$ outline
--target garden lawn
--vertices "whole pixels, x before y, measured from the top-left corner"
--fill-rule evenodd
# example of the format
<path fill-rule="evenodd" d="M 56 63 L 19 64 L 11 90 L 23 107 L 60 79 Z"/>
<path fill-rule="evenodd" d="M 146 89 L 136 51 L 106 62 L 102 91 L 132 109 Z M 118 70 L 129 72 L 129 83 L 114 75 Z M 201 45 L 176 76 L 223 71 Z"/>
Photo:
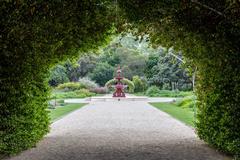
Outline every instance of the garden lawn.
<path fill-rule="evenodd" d="M 167 113 L 173 117 L 183 122 L 188 125 L 193 127 L 194 125 L 194 113 L 192 109 L 186 108 L 182 108 L 173 103 L 150 103 L 150 104 L 158 109 L 159 109 Z"/>
<path fill-rule="evenodd" d="M 49 109 L 50 112 L 49 113 L 51 120 L 51 122 L 53 122 L 72 112 L 75 110 L 76 110 L 84 106 L 85 105 L 87 104 L 68 104 L 64 106 L 59 106 L 55 108 L 57 109 Z"/>

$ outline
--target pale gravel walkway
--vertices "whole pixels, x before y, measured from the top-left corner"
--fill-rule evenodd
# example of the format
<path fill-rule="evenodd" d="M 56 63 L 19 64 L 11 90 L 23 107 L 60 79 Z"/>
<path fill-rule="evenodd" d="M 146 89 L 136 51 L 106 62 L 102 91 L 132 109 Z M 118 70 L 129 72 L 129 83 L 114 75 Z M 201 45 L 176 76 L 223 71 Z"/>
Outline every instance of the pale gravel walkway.
<path fill-rule="evenodd" d="M 162 112 L 151 106 L 145 102 L 113 101 L 115 102 L 94 102 L 72 113 L 60 120 L 52 124 L 50 133 L 38 144 L 36 148 L 26 151 L 19 155 L 10 159 L 11 160 L 223 160 L 228 158 L 218 153 L 196 138 L 193 129 L 174 119 L 165 113 Z"/>

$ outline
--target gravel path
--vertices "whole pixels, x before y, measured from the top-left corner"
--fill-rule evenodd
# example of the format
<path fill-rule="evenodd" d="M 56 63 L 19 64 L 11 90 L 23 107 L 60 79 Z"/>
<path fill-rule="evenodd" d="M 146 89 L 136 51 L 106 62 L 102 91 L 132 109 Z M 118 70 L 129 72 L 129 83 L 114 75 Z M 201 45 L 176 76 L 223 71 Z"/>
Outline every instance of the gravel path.
<path fill-rule="evenodd" d="M 224 160 L 230 159 L 210 148 L 201 141 L 196 138 L 193 129 L 174 119 L 165 113 L 151 106 L 145 102 L 114 101 L 112 102 L 94 102 L 70 114 L 62 119 L 57 121 L 51 125 L 51 131 L 37 146 L 37 147 L 24 152 L 17 156 L 11 158 L 8 160 Z"/>

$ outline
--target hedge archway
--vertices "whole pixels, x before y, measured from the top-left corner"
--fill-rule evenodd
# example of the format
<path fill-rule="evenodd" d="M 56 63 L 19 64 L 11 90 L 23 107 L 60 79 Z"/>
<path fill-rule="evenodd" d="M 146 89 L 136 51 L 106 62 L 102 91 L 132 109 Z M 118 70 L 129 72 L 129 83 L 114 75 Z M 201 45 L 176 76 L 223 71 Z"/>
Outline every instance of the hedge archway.
<path fill-rule="evenodd" d="M 173 0 L 152 0 L 148 1 L 140 0 L 127 1 L 123 0 L 118 0 L 118 7 L 115 1 L 105 0 L 100 2 L 96 0 L 87 1 L 71 0 L 55 0 L 48 2 L 42 0 L 38 1 L 22 0 L 15 1 L 11 0 L 2 0 L 0 4 L 0 12 L 1 16 L 0 25 L 3 29 L 0 34 L 1 50 L 0 81 L 1 99 L 0 108 L 0 152 L 5 154 L 16 153 L 35 145 L 49 130 L 49 121 L 46 110 L 49 93 L 46 83 L 48 68 L 69 56 L 75 56 L 82 52 L 94 49 L 108 42 L 109 35 L 113 33 L 113 24 L 117 21 L 118 31 L 138 27 L 138 34 L 149 34 L 153 45 L 162 45 L 180 50 L 198 67 L 199 72 L 198 97 L 201 102 L 197 105 L 199 109 L 197 131 L 200 138 L 222 150 L 234 154 L 240 154 L 240 109 L 239 105 L 240 93 L 240 61 L 239 57 L 240 51 L 240 22 L 239 18 L 240 10 L 240 5 L 238 1 L 224 0 L 219 1 Z"/>
<path fill-rule="evenodd" d="M 108 35 L 111 34 L 112 26 L 111 22 L 114 17 L 111 14 L 111 9 L 107 3 L 103 5 L 95 1 L 67 1 L 55 0 L 50 2 L 44 1 L 16 1 L 4 0 L 0 2 L 1 26 L 1 50 L 1 55 L 0 59 L 1 63 L 0 72 L 1 76 L 0 85 L 1 94 L 0 127 L 0 153 L 15 153 L 33 146 L 49 131 L 49 120 L 46 109 L 48 105 L 49 91 L 46 81 L 48 74 L 48 69 L 53 65 L 67 57 L 75 56 L 82 52 L 86 51 L 90 49 L 94 49 L 107 42 Z"/>
<path fill-rule="evenodd" d="M 240 154 L 240 89 L 240 18 L 240 3 L 227 0 L 216 1 L 212 0 L 208 1 L 200 0 L 179 1 L 175 0 L 167 1 L 150 0 L 152 1 L 135 0 L 131 1 L 121 1 L 120 4 L 124 10 L 126 15 L 133 25 L 139 28 L 141 34 L 150 34 L 153 45 L 157 45 L 161 44 L 170 47 L 174 45 L 175 49 L 183 51 L 184 56 L 188 58 L 198 69 L 198 77 L 197 96 L 199 100 L 197 120 L 197 132 L 199 137 L 211 145 L 226 152 L 238 155 Z"/>

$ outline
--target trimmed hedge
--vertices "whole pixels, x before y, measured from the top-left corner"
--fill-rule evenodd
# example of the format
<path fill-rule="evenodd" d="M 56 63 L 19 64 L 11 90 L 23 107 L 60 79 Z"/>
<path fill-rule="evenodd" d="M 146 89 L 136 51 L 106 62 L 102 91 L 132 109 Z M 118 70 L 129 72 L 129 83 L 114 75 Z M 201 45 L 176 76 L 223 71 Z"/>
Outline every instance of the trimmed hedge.
<path fill-rule="evenodd" d="M 152 45 L 157 47 L 159 45 L 169 48 L 174 46 L 174 50 L 179 50 L 185 56 L 189 66 L 193 68 L 197 67 L 197 83 L 198 115 L 197 132 L 200 138 L 219 149 L 232 154 L 240 156 L 240 66 L 240 18 L 240 7 L 238 2 L 226 0 L 219 1 L 211 0 L 206 1 L 198 0 L 197 3 L 193 1 L 170 1 L 150 0 L 146 1 L 138 0 L 133 0 L 129 1 L 123 0 L 119 0 L 120 7 L 132 24 L 129 28 L 137 27 L 140 34 L 149 34 Z M 205 6 L 216 9 L 216 11 L 212 10 Z"/>
<path fill-rule="evenodd" d="M 46 108 L 48 107 L 48 102 L 47 104 L 49 94 L 47 86 L 47 82 L 45 82 L 45 75 L 37 72 L 39 71 L 35 68 L 30 68 L 30 70 L 24 69 L 20 75 L 15 71 L 9 72 L 5 72 L 6 80 L 1 79 L 0 84 L 1 95 L 0 96 L 1 98 L 5 97 L 3 102 L 1 100 L 0 119 L 0 154 L 7 154 L 16 153 L 33 146 L 49 131 L 49 119 Z M 13 77 L 11 75 L 17 75 Z"/>
<path fill-rule="evenodd" d="M 211 63 L 217 66 L 213 67 L 203 68 L 201 70 L 201 85 L 198 89 L 198 98 L 200 102 L 198 105 L 199 111 L 198 115 L 197 132 L 200 138 L 206 141 L 213 146 L 217 147 L 221 150 L 240 156 L 240 68 L 235 64 L 240 64 L 239 56 L 232 54 L 233 55 L 226 55 L 227 59 L 220 61 Z M 220 63 L 221 65 L 217 64 Z"/>
<path fill-rule="evenodd" d="M 1 29 L 0 38 L 0 46 L 1 50 L 0 57 L 0 142 L 0 154 L 13 154 L 29 148 L 35 145 L 49 130 L 49 118 L 47 112 L 48 102 L 50 95 L 47 83 L 48 71 L 52 66 L 59 62 L 75 56 L 79 56 L 80 53 L 90 50 L 95 50 L 100 46 L 108 42 L 108 37 L 112 32 L 112 24 L 108 22 L 115 18 L 106 0 L 102 6 L 98 0 L 85 1 L 79 0 L 71 0 L 34 1 L 28 0 L 20 1 L 0 0 L 0 13 L 1 17 L 0 22 Z"/>

